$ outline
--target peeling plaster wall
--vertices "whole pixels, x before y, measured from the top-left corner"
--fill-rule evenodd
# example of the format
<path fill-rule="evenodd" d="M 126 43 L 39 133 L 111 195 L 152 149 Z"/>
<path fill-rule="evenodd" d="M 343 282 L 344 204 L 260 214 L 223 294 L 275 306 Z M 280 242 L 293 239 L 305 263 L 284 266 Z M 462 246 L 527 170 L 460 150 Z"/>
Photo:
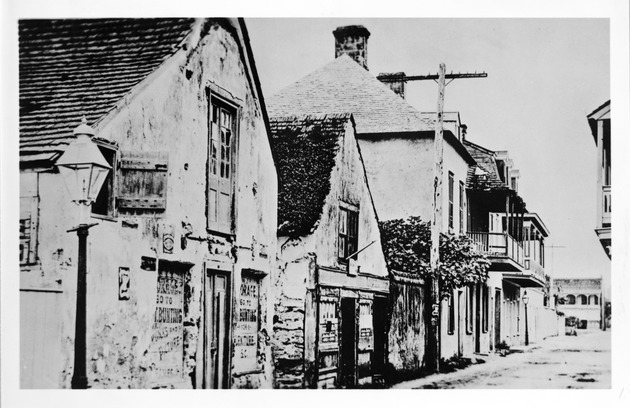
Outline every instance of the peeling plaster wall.
<path fill-rule="evenodd" d="M 275 269 L 276 247 L 277 178 L 259 103 L 247 75 L 237 40 L 223 25 L 212 23 L 195 46 L 177 53 L 121 102 L 111 114 L 96 127 L 98 136 L 118 143 L 120 150 L 168 152 L 167 206 L 165 212 L 138 216 L 124 215 L 109 219 L 92 219 L 100 224 L 90 230 L 88 250 L 87 333 L 87 369 L 90 388 L 145 388 L 155 386 L 148 379 L 152 363 L 149 348 L 156 305 L 157 272 L 140 269 L 141 257 L 149 257 L 186 264 L 184 296 L 183 375 L 180 381 L 168 381 L 157 386 L 177 388 L 193 388 L 199 370 L 203 368 L 200 326 L 203 314 L 202 299 L 204 266 L 211 262 L 224 266 L 233 276 L 232 316 L 238 316 L 239 287 L 243 267 L 261 272 L 258 361 L 259 369 L 245 374 L 229 370 L 232 386 L 237 388 L 270 387 L 272 378 L 270 345 L 271 321 L 270 281 Z M 48 171 L 40 174 L 40 249 L 41 271 L 29 268 L 21 273 L 22 281 L 50 281 L 49 277 L 61 279 L 62 298 L 60 315 L 63 336 L 61 340 L 62 371 L 58 381 L 60 387 L 69 388 L 72 375 L 76 281 L 77 237 L 64 231 L 76 224 L 75 210 L 71 205 L 59 174 Z M 193 236 L 206 238 L 206 173 L 208 141 L 208 102 L 205 89 L 210 82 L 228 91 L 242 108 L 239 126 L 235 202 L 235 242 L 219 236 L 211 236 L 208 242 L 188 239 L 183 250 L 179 240 L 187 231 Z M 130 271 L 130 300 L 118 301 L 118 267 L 128 267 Z M 171 253 L 165 253 L 163 243 L 164 232 L 173 233 L 175 245 Z"/>
<path fill-rule="evenodd" d="M 318 265 L 342 269 L 346 269 L 345 265 L 340 265 L 338 259 L 338 231 L 339 209 L 340 201 L 359 207 L 359 229 L 358 250 L 362 249 L 373 241 L 375 242 L 358 255 L 356 263 L 359 267 L 360 272 L 383 277 L 388 276 L 387 268 L 382 250 L 377 220 L 368 183 L 361 160 L 361 155 L 355 138 L 352 124 L 348 122 L 345 136 L 341 141 L 343 148 L 339 150 L 337 157 L 337 163 L 331 174 L 331 187 L 330 192 L 326 198 L 322 215 L 312 235 L 314 239 L 309 239 L 309 250 L 317 255 Z"/>
<path fill-rule="evenodd" d="M 337 155 L 336 164 L 331 174 L 331 190 L 325 201 L 321 218 L 310 235 L 296 238 L 280 237 L 278 249 L 278 274 L 273 287 L 275 304 L 273 350 L 274 354 L 275 386 L 282 388 L 306 388 L 313 387 L 313 374 L 315 370 L 316 326 L 317 320 L 315 299 L 316 275 L 318 267 L 338 268 L 343 272 L 346 267 L 338 263 L 338 250 L 337 243 L 340 200 L 359 207 L 359 250 L 373 241 L 377 241 L 359 254 L 356 263 L 360 272 L 385 278 L 388 274 L 380 242 L 380 234 L 352 125 L 348 122 L 345 137 L 339 142 L 343 144 Z"/>

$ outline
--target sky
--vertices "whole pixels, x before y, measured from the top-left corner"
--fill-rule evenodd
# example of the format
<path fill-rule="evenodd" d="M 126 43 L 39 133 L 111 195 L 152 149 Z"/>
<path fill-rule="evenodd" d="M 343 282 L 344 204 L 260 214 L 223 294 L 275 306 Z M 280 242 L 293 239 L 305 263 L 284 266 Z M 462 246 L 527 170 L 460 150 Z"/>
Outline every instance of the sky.
<path fill-rule="evenodd" d="M 356 24 L 364 25 L 371 33 L 368 43 L 368 68 L 372 74 L 403 71 L 408 75 L 436 73 L 440 62 L 445 62 L 447 72 L 487 72 L 488 78 L 455 80 L 446 87 L 444 110 L 459 112 L 462 123 L 468 126 L 468 139 L 492 150 L 506 150 L 521 174 L 519 192 L 527 204 L 528 211 L 538 213 L 550 231 L 546 255 L 547 265 L 555 277 L 598 277 L 610 271 L 610 263 L 594 232 L 596 217 L 596 147 L 586 119 L 587 115 L 610 98 L 610 25 L 608 19 L 474 19 L 470 18 L 344 19 L 315 18 L 279 19 L 249 18 L 247 24 L 264 95 L 268 97 L 334 59 L 334 38 L 331 32 L 338 26 Z M 420 111 L 435 111 L 437 106 L 437 84 L 433 81 L 407 82 L 406 100 Z"/>

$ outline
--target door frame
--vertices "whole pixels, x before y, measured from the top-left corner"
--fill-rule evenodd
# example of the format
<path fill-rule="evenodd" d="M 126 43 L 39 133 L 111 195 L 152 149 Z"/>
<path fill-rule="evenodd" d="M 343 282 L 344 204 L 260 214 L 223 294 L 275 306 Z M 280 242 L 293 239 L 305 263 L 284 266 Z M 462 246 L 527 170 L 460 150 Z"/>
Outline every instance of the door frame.
<path fill-rule="evenodd" d="M 203 274 L 203 285 L 202 306 L 203 310 L 202 317 L 202 321 L 200 329 L 202 333 L 202 352 L 203 360 L 201 378 L 201 388 L 208 389 L 222 389 L 231 387 L 231 378 L 230 374 L 232 341 L 232 315 L 233 307 L 232 303 L 233 295 L 232 291 L 234 286 L 232 281 L 233 275 L 232 270 L 219 269 L 205 264 Z M 209 323 L 212 319 L 214 312 L 214 303 L 209 303 L 209 296 L 215 298 L 214 277 L 221 276 L 225 278 L 226 286 L 224 292 L 225 294 L 223 314 L 225 318 L 225 337 L 223 347 L 223 356 L 218 359 L 219 370 L 221 370 L 224 377 L 222 383 L 215 387 L 214 369 L 210 353 L 210 336 L 214 334 L 209 331 Z"/>

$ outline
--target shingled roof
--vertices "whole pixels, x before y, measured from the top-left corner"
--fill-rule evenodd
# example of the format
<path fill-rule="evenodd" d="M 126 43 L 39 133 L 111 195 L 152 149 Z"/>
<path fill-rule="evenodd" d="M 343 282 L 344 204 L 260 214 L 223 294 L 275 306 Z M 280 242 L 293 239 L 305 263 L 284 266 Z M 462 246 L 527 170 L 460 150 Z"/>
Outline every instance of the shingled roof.
<path fill-rule="evenodd" d="M 270 122 L 272 137 L 272 148 L 275 154 L 277 170 L 281 181 L 278 187 L 278 232 L 283 235 L 300 236 L 309 234 L 320 218 L 326 198 L 330 192 L 331 186 L 330 178 L 347 124 L 353 117 L 349 114 L 329 114 L 282 117 L 271 117 Z"/>
<path fill-rule="evenodd" d="M 478 145 L 467 140 L 464 140 L 464 145 L 477 164 L 469 165 L 466 184 L 467 189 L 476 191 L 489 192 L 503 192 L 508 195 L 526 212 L 526 204 L 516 191 L 513 190 L 509 187 L 501 180 L 496 162 L 495 152 Z"/>
<path fill-rule="evenodd" d="M 469 167 L 467 177 L 467 188 L 475 190 L 508 190 L 507 185 L 500 179 L 498 168 L 496 164 L 495 152 L 482 147 L 466 140 L 464 145 L 477 164 Z"/>
<path fill-rule="evenodd" d="M 62 20 L 20 20 L 19 28 L 20 155 L 44 158 L 53 156 L 72 140 L 72 129 L 80 123 L 81 118 L 84 114 L 90 124 L 101 118 L 115 106 L 118 101 L 180 48 L 185 37 L 191 29 L 195 19 L 66 19 Z"/>
<path fill-rule="evenodd" d="M 350 112 L 355 117 L 357 134 L 409 132 L 425 131 L 433 128 L 435 114 L 422 114 L 414 108 L 347 55 L 343 55 L 285 88 L 275 95 L 266 99 L 270 116 L 285 116 L 309 114 L 318 115 L 334 112 Z"/>

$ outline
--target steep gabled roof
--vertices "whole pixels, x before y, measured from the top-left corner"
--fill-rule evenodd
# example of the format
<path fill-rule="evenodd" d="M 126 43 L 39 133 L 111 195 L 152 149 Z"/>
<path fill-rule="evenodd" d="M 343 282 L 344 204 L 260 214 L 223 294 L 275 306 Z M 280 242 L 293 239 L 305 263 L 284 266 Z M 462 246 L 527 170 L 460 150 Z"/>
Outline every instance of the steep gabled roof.
<path fill-rule="evenodd" d="M 39 156 L 60 151 L 72 140 L 72 129 L 80 123 L 81 116 L 85 115 L 89 123 L 93 123 L 110 111 L 121 98 L 177 51 L 194 23 L 195 19 L 67 19 L 63 20 L 20 20 L 19 25 L 19 81 L 20 103 L 20 155 L 34 154 Z"/>
<path fill-rule="evenodd" d="M 343 55 L 285 88 L 275 95 L 267 99 L 270 116 L 287 116 L 308 114 L 321 115 L 330 112 L 350 112 L 355 117 L 357 134 L 409 132 L 431 130 L 435 114 L 423 114 L 419 112 L 363 68 L 347 55 Z"/>
<path fill-rule="evenodd" d="M 275 154 L 277 170 L 281 181 L 278 187 L 278 232 L 283 235 L 298 236 L 309 234 L 320 218 L 326 198 L 331 190 L 331 174 L 336 162 L 336 157 L 341 145 L 341 140 L 352 117 L 350 114 L 329 114 L 282 117 L 271 117 L 270 122 L 272 137 L 272 148 Z"/>

